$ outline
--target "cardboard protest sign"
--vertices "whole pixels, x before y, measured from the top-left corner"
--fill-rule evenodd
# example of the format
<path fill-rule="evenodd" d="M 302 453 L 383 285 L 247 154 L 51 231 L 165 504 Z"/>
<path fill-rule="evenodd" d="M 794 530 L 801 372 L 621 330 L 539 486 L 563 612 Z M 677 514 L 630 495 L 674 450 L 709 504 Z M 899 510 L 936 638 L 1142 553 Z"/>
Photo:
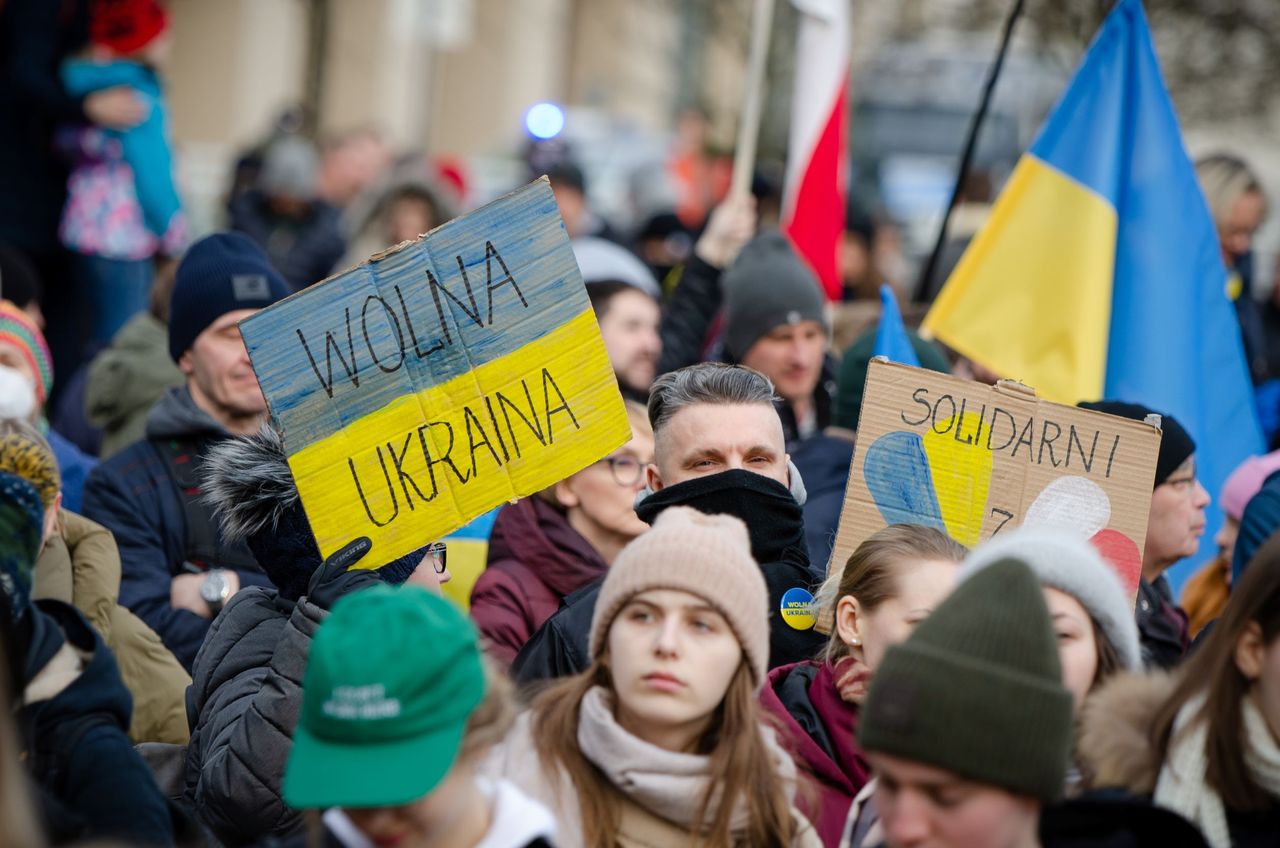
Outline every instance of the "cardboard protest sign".
<path fill-rule="evenodd" d="M 878 359 L 869 364 L 855 452 L 833 553 L 832 567 L 840 567 L 863 540 L 888 524 L 911 523 L 935 527 L 969 547 L 1000 532 L 1023 524 L 1063 529 L 1090 540 L 1115 567 L 1127 589 L 1136 595 L 1161 433 L 1156 425 L 1040 400 L 1029 387 L 1006 380 L 994 387 Z"/>
<path fill-rule="evenodd" d="M 253 364 L 284 446 L 321 554 L 328 555 L 356 536 L 369 536 L 374 546 L 360 565 L 374 568 L 438 539 L 499 504 L 534 493 L 601 458 L 630 439 L 630 424 L 549 184 L 545 178 L 259 312 L 239 324 Z"/>

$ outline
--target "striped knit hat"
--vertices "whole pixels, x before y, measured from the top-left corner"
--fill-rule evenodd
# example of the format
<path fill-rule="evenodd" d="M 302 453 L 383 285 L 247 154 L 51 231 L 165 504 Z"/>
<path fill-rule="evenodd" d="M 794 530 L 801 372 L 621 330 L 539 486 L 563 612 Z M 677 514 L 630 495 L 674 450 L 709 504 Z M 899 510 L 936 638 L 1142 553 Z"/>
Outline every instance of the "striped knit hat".
<path fill-rule="evenodd" d="M 38 405 L 43 406 L 52 387 L 53 380 L 52 357 L 44 336 L 28 315 L 8 300 L 0 300 L 0 344 L 14 348 L 23 358 L 34 377 Z"/>

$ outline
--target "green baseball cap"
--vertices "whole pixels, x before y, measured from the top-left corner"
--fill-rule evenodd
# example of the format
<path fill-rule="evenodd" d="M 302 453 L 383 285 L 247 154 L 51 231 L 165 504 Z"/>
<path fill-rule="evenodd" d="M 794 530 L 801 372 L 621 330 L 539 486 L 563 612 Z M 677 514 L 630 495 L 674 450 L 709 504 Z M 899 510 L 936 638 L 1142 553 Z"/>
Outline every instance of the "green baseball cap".
<path fill-rule="evenodd" d="M 340 599 L 314 637 L 303 682 L 303 701 L 284 780 L 284 800 L 294 808 L 397 806 L 415 801 L 432 791 L 448 773 L 457 756 L 469 718 L 485 695 L 485 678 L 477 635 L 469 619 L 452 603 L 417 586 L 375 586 Z"/>

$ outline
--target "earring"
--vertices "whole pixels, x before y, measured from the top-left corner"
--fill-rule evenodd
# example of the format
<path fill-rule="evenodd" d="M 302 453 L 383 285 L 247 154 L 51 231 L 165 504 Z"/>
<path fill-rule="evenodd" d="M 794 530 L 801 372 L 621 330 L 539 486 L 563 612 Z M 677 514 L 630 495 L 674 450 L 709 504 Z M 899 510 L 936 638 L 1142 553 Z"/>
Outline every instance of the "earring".
<path fill-rule="evenodd" d="M 856 647 L 860 645 L 860 638 L 856 637 L 851 637 L 849 641 L 849 646 Z"/>

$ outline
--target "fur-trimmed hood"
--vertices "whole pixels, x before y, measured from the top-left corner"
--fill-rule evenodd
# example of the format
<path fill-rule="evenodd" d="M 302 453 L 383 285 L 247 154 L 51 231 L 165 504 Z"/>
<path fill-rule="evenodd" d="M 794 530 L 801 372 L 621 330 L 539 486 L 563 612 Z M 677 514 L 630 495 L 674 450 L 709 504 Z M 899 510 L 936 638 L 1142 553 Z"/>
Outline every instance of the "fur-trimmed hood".
<path fill-rule="evenodd" d="M 300 500 L 279 433 L 267 422 L 256 434 L 222 440 L 208 449 L 201 465 L 202 496 L 212 508 L 221 528 L 224 540 L 231 542 L 245 541 L 257 560 L 284 598 L 294 601 L 305 593 L 311 576 L 321 563 L 321 556 Z"/>
<path fill-rule="evenodd" d="M 268 423 L 264 423 L 257 434 L 224 440 L 208 449 L 202 465 L 202 497 L 213 509 L 220 523 L 224 539 L 230 542 L 244 541 L 266 529 L 275 531 L 288 511 L 299 506 L 300 498 L 286 456 L 280 434 Z"/>
<path fill-rule="evenodd" d="M 1156 713 L 1172 692 L 1176 679 L 1168 673 L 1157 672 L 1149 674 L 1123 673 L 1110 680 L 1086 702 L 1080 722 L 1077 755 L 1091 788 L 1103 789 L 1120 788 L 1136 794 L 1149 795 L 1153 792 L 1162 763 L 1150 743 L 1150 732 Z"/>

